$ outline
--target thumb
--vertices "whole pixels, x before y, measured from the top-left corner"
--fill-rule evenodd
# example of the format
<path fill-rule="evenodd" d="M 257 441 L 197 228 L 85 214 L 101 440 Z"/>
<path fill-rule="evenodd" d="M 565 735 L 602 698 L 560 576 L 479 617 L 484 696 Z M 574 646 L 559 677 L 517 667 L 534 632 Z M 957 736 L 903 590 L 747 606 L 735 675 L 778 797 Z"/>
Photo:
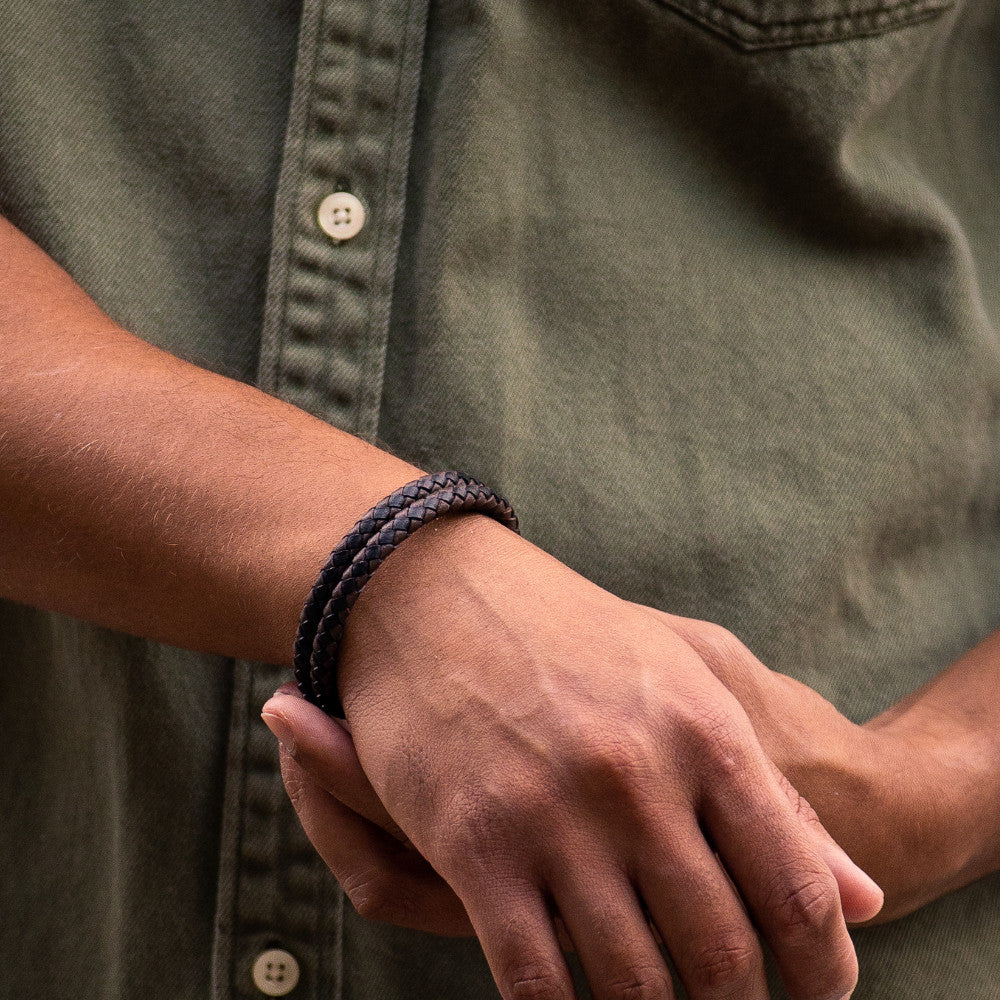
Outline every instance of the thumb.
<path fill-rule="evenodd" d="M 409 842 L 385 808 L 368 779 L 359 761 L 351 734 L 345 724 L 333 719 L 316 706 L 306 701 L 292 684 L 281 686 L 262 709 L 262 717 L 286 752 L 320 787 L 349 808 L 385 830 L 404 843 Z"/>
<path fill-rule="evenodd" d="M 870 876 L 858 867 L 826 830 L 812 806 L 804 799 L 772 762 L 776 776 L 803 823 L 812 834 L 822 857 L 838 884 L 843 915 L 846 922 L 850 924 L 864 923 L 874 918 L 882 908 L 884 897 L 883 891 Z"/>

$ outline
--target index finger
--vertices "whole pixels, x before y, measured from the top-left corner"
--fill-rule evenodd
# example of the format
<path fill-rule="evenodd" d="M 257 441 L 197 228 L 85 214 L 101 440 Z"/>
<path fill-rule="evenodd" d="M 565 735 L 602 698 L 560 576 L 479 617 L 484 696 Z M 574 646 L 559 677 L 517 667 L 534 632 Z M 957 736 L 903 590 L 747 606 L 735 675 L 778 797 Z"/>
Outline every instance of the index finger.
<path fill-rule="evenodd" d="M 292 685 L 283 685 L 263 707 L 262 716 L 280 719 L 287 729 L 286 737 L 278 736 L 283 743 L 290 739 L 293 745 L 292 753 L 300 767 L 309 773 L 319 786 L 352 810 L 391 834 L 399 841 L 408 844 L 408 839 L 387 811 L 371 785 L 358 759 L 351 735 L 340 723 L 304 699 Z M 265 718 L 269 726 L 275 727 Z"/>
<path fill-rule="evenodd" d="M 806 830 L 766 762 L 748 759 L 736 780 L 705 790 L 701 814 L 715 847 L 736 884 L 762 936 L 769 942 L 789 996 L 796 1000 L 840 1000 L 849 997 L 857 983 L 858 963 L 841 907 L 838 884 L 811 834 Z"/>
<path fill-rule="evenodd" d="M 446 936 L 470 936 L 473 932 L 462 903 L 447 884 L 415 850 L 406 848 L 388 834 L 325 792 L 286 751 L 280 754 L 283 781 L 305 833 L 360 915 L 366 918 Z"/>

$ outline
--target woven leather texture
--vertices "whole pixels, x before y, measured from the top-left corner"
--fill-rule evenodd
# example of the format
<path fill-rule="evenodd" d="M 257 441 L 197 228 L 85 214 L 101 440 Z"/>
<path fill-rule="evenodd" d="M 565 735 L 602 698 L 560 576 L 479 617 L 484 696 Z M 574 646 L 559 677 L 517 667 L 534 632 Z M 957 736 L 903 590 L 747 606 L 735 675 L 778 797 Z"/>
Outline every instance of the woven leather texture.
<path fill-rule="evenodd" d="M 458 471 L 450 470 L 422 477 L 405 485 L 367 511 L 332 551 L 309 595 L 302 612 L 294 647 L 293 661 L 295 679 L 304 696 L 316 704 L 309 671 L 313 643 L 322 614 L 332 592 L 344 571 L 376 532 L 400 511 L 422 497 L 465 479 Z"/>
<path fill-rule="evenodd" d="M 461 511 L 485 513 L 518 532 L 517 519 L 509 503 L 484 484 L 451 470 L 423 477 L 405 485 L 367 512 L 333 550 L 310 593 L 302 614 L 294 652 L 295 679 L 304 696 L 332 715 L 343 716 L 336 683 L 337 655 L 347 617 L 365 583 L 394 549 L 421 526 L 447 513 Z"/>

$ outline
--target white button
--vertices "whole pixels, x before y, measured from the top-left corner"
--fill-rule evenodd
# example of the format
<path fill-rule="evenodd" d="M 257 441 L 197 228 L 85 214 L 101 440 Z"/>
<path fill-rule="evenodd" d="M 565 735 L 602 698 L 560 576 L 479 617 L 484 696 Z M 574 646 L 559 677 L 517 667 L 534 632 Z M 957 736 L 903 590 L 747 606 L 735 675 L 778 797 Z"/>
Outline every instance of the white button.
<path fill-rule="evenodd" d="M 361 231 L 365 222 L 365 209 L 361 201 L 350 192 L 340 191 L 326 196 L 319 205 L 318 214 L 319 225 L 327 235 L 338 241 L 348 240 Z"/>
<path fill-rule="evenodd" d="M 258 990 L 265 995 L 275 997 L 285 996 L 293 990 L 299 981 L 300 973 L 299 964 L 293 955 L 283 949 L 270 949 L 261 953 L 255 961 L 252 972 L 253 981 Z"/>

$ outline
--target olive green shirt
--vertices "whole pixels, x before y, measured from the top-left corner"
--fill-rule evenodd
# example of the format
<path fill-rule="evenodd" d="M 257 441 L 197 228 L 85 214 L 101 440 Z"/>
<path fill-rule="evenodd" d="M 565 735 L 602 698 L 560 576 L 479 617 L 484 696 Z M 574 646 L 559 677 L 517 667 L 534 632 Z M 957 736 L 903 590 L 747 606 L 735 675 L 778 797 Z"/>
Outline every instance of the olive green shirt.
<path fill-rule="evenodd" d="M 771 667 L 806 681 L 857 721 L 880 712 L 1000 625 L 1000 144 L 1000 16 L 992 0 L 315 0 L 304 1 L 0 0 L 0 210 L 50 252 L 116 320 L 150 341 L 209 368 L 248 381 L 428 468 L 458 467 L 494 485 L 514 501 L 527 536 L 617 595 L 729 626 Z M 356 916 L 306 840 L 286 800 L 259 707 L 283 677 L 274 667 L 197 655 L 9 603 L 0 606 L 0 997 L 15 1000 L 260 998 L 251 967 L 266 948 L 287 950 L 301 969 L 291 1000 L 477 1000 L 498 996 L 478 945 L 369 923 Z M 1000 995 L 1000 879 L 991 876 L 884 927 L 854 932 L 862 972 L 856 1000 L 996 1000 Z M 320 201 L 339 189 L 360 198 L 367 220 L 353 239 L 334 243 L 316 222 Z"/>

